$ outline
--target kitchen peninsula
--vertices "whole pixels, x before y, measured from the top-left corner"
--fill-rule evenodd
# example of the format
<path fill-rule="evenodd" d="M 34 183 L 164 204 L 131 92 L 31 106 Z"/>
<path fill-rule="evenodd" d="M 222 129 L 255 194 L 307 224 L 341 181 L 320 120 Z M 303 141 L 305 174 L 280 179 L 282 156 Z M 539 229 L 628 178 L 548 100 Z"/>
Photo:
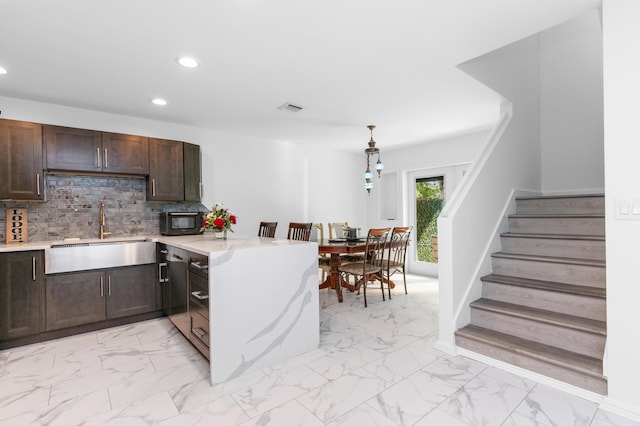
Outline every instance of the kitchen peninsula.
<path fill-rule="evenodd" d="M 232 379 L 246 372 L 265 367 L 318 347 L 319 343 L 319 307 L 317 265 L 317 245 L 313 243 L 266 238 L 210 240 L 198 236 L 158 237 L 159 242 L 203 255 L 208 256 L 209 284 L 208 300 L 209 306 L 209 331 L 211 382 L 217 383 Z"/>
<path fill-rule="evenodd" d="M 189 254 L 187 258 L 191 267 L 191 259 L 205 259 L 199 266 L 209 271 L 201 289 L 186 288 L 180 293 L 184 304 L 189 295 L 206 302 L 208 310 L 203 317 L 209 317 L 206 325 L 190 321 L 188 330 L 208 344 L 207 352 L 196 346 L 210 359 L 210 379 L 212 384 L 223 382 L 319 347 L 319 307 L 317 265 L 317 247 L 315 243 L 254 237 L 246 239 L 210 240 L 200 235 L 187 236 L 158 236 L 80 240 L 72 243 L 60 241 L 0 244 L 0 256 L 16 255 L 25 269 L 24 283 L 15 282 L 15 289 L 29 288 L 33 297 L 25 293 L 16 303 L 30 301 L 28 306 L 35 317 L 29 334 L 34 338 L 61 331 L 78 329 L 82 326 L 71 316 L 81 308 L 90 313 L 107 310 L 107 322 L 114 298 L 118 299 L 119 312 L 140 313 L 135 297 L 151 288 L 150 300 L 163 299 L 167 294 L 167 281 L 163 282 L 162 263 L 156 261 L 155 256 L 145 258 L 140 266 L 120 266 L 105 263 L 108 257 L 95 255 L 97 264 L 93 265 L 79 253 L 99 253 L 109 247 L 124 246 L 123 251 L 148 244 L 183 250 Z M 74 257 L 80 259 L 84 269 L 96 268 L 89 271 L 76 269 L 62 270 L 51 262 L 53 252 L 64 253 L 65 260 Z M 129 275 L 130 279 L 112 282 L 112 276 L 139 269 L 143 271 L 158 271 L 149 275 Z M 91 310 L 80 298 L 88 294 L 94 295 L 102 305 Z M 5 299 L 7 312 L 15 311 L 22 321 L 25 311 L 12 301 Z M 86 276 L 99 274 L 99 290 L 89 286 Z M 162 314 L 162 306 L 154 304 L 143 311 Z M 14 329 L 0 335 L 10 339 L 14 331 L 25 335 L 26 328 Z M 91 318 L 92 324 L 101 324 L 104 318 Z M 116 297 L 116 289 L 126 296 Z M 76 246 L 77 253 L 66 252 Z"/>

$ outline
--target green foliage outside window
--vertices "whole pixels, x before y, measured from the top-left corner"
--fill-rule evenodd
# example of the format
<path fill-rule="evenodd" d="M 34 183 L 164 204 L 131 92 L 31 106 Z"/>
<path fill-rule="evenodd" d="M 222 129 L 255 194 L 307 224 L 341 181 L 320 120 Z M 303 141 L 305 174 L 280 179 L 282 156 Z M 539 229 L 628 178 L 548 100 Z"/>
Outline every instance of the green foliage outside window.
<path fill-rule="evenodd" d="M 417 221 L 416 231 L 417 251 L 418 260 L 434 263 L 435 260 L 433 255 L 431 237 L 433 235 L 437 235 L 437 219 L 442 209 L 444 202 L 442 199 L 416 199 Z"/>
<path fill-rule="evenodd" d="M 417 217 L 416 232 L 417 256 L 418 260 L 432 263 L 436 262 L 432 248 L 431 235 L 437 235 L 437 219 L 444 205 L 444 193 L 443 189 L 444 179 L 441 177 L 424 179 L 416 182 L 416 219 Z"/>

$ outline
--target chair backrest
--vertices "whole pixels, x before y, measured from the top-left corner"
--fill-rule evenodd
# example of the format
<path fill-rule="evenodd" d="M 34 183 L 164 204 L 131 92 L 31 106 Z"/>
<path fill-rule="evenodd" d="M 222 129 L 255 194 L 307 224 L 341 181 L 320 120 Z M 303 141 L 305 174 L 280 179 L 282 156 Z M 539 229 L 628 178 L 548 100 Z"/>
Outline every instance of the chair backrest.
<path fill-rule="evenodd" d="M 266 222 L 262 221 L 264 222 L 260 222 L 258 235 L 259 237 L 263 237 L 274 238 L 275 236 L 276 229 L 277 225 L 277 222 Z"/>
<path fill-rule="evenodd" d="M 384 266 L 384 256 L 387 239 L 391 228 L 371 228 L 368 232 L 366 241 L 365 254 L 366 252 L 365 261 L 367 263 L 382 267 Z"/>
<path fill-rule="evenodd" d="M 342 238 L 346 237 L 345 232 L 348 227 L 348 223 L 346 222 L 333 222 L 335 223 L 330 223 L 328 224 L 329 232 L 329 238 L 332 239 Z"/>
<path fill-rule="evenodd" d="M 388 245 L 388 252 L 387 261 L 389 266 L 397 268 L 404 268 L 406 257 L 407 248 L 411 231 L 412 231 L 413 226 L 407 227 L 394 227 L 391 233 L 390 242 Z"/>
<path fill-rule="evenodd" d="M 314 241 L 319 242 L 323 240 L 324 238 L 323 224 L 321 223 L 313 223 L 312 225 L 311 232 L 310 241 Z"/>
<path fill-rule="evenodd" d="M 300 223 L 290 222 L 288 232 L 287 239 L 292 240 L 309 241 L 311 233 L 312 223 Z"/>

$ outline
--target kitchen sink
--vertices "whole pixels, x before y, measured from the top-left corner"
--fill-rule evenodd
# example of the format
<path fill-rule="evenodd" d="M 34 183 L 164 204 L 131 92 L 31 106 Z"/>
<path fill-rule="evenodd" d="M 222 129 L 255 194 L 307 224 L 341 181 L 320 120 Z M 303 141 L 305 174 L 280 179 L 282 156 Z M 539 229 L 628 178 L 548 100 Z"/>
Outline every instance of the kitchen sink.
<path fill-rule="evenodd" d="M 45 250 L 45 274 L 52 274 L 76 271 L 148 264 L 156 262 L 156 243 L 142 239 L 140 240 L 75 242 L 54 244 L 49 248 Z"/>

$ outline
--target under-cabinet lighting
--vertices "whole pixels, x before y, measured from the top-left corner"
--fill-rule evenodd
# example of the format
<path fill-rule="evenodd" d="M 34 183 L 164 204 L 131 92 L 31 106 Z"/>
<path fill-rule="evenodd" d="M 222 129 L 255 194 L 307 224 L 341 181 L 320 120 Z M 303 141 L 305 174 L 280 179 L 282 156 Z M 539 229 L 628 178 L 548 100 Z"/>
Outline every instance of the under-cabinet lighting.
<path fill-rule="evenodd" d="M 160 98 L 155 98 L 151 100 L 152 103 L 159 106 L 163 106 L 167 105 L 168 102 L 164 99 Z"/>
<path fill-rule="evenodd" d="M 0 66 L 0 74 L 7 74 L 7 70 L 4 67 Z"/>

